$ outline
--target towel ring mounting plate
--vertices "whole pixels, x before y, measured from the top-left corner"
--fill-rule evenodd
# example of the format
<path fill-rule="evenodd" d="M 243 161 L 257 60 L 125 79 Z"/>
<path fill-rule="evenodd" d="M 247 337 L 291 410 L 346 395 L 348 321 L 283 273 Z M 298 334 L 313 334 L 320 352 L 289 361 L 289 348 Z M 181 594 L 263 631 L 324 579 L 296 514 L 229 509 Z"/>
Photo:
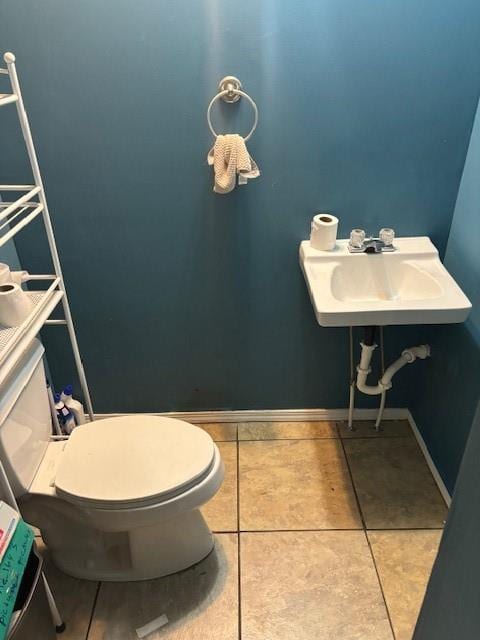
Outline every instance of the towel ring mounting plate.
<path fill-rule="evenodd" d="M 239 101 L 241 96 L 236 92 L 242 90 L 242 85 L 239 79 L 233 76 L 226 76 L 219 82 L 218 89 L 220 93 L 227 91 L 227 93 L 222 95 L 223 100 L 228 103 L 233 103 Z"/>

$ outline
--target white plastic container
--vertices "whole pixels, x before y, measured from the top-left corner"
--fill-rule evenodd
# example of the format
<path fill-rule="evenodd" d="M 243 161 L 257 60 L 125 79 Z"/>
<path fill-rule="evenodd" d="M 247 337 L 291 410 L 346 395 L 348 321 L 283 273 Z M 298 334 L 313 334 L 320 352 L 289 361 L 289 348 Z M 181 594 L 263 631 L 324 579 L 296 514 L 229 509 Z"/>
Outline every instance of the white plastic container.
<path fill-rule="evenodd" d="M 85 414 L 83 405 L 77 400 L 72 397 L 72 391 L 73 393 L 72 385 L 67 385 L 62 392 L 60 398 L 68 409 L 73 415 L 76 425 L 86 424 Z"/>
<path fill-rule="evenodd" d="M 54 406 L 56 411 L 59 424 L 62 431 L 65 432 L 65 420 L 67 416 L 72 415 L 61 399 L 60 394 L 56 393 L 54 396 Z"/>
<path fill-rule="evenodd" d="M 72 412 L 68 411 L 68 412 L 64 417 L 63 428 L 67 435 L 70 435 L 77 425 L 74 416 Z"/>

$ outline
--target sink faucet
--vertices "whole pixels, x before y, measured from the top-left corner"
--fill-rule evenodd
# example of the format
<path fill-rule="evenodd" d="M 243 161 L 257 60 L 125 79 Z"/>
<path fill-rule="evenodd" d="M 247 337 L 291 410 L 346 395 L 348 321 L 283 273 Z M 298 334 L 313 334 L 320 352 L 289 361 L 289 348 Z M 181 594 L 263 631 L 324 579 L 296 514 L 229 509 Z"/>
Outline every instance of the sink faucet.
<path fill-rule="evenodd" d="M 350 234 L 350 240 L 348 246 L 348 250 L 352 253 L 368 253 L 379 254 L 385 252 L 392 252 L 396 249 L 393 245 L 393 240 L 395 236 L 394 230 L 389 228 L 382 228 L 379 233 L 379 237 L 375 238 L 371 236 L 367 238 L 365 236 L 365 231 L 361 229 L 353 229 Z"/>

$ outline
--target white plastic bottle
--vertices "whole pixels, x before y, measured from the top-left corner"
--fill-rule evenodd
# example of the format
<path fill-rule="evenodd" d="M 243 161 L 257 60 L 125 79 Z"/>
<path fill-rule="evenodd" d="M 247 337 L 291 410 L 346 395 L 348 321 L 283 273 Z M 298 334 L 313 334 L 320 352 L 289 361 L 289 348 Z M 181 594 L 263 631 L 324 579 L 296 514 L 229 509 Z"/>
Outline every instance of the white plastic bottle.
<path fill-rule="evenodd" d="M 72 395 L 73 390 L 72 385 L 67 385 L 63 390 L 61 394 L 60 398 L 63 402 L 67 408 L 73 415 L 76 424 L 78 425 L 85 424 L 86 420 L 85 419 L 84 407 L 79 401 L 74 399 Z"/>
<path fill-rule="evenodd" d="M 75 419 L 73 413 L 68 410 L 68 412 L 64 417 L 63 427 L 65 432 L 69 435 L 70 435 L 77 425 L 75 421 Z"/>
<path fill-rule="evenodd" d="M 55 408 L 57 413 L 58 420 L 62 430 L 64 432 L 70 433 L 72 431 L 67 432 L 65 424 L 66 419 L 71 417 L 74 422 L 74 417 L 61 399 L 61 395 L 57 392 L 54 397 Z"/>

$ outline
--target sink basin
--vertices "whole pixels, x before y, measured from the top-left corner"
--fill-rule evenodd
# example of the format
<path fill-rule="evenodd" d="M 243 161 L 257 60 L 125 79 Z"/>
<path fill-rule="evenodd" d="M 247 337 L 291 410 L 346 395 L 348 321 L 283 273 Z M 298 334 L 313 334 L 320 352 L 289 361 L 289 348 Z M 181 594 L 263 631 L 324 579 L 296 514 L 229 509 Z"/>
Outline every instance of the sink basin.
<path fill-rule="evenodd" d="M 395 238 L 396 251 L 378 254 L 352 253 L 348 252 L 348 240 L 339 240 L 335 249 L 331 251 L 321 251 L 311 248 L 309 240 L 300 244 L 300 261 L 318 322 L 323 326 L 350 326 L 459 323 L 466 319 L 471 308 L 470 302 L 440 261 L 437 250 L 428 237 Z"/>

